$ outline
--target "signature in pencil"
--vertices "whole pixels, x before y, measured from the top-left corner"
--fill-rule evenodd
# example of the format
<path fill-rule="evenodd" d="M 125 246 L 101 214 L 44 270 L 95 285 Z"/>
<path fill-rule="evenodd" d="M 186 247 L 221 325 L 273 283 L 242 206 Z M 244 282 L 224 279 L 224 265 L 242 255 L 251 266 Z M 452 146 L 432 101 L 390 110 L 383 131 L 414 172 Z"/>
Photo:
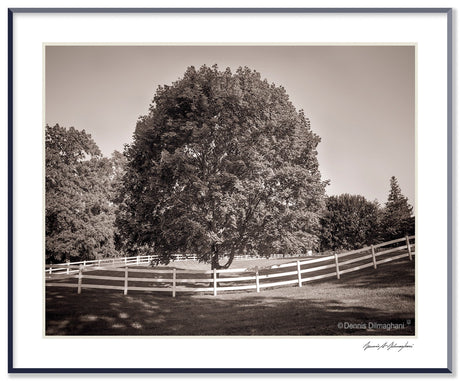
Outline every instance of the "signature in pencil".
<path fill-rule="evenodd" d="M 374 343 L 370 341 L 367 342 L 367 343 L 363 345 L 363 350 L 366 351 L 368 350 L 387 351 L 393 350 L 397 352 L 401 352 L 402 350 L 409 349 L 413 349 L 413 344 L 407 341 L 403 344 L 397 343 L 393 341 L 391 342 L 378 343 Z"/>

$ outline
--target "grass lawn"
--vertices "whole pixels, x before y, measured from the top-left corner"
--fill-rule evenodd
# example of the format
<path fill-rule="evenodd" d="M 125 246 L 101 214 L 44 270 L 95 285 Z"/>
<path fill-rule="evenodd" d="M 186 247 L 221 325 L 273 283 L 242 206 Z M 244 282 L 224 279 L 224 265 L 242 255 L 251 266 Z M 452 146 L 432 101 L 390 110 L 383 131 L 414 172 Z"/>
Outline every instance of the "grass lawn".
<path fill-rule="evenodd" d="M 343 275 L 340 280 L 331 278 L 321 282 L 308 283 L 301 287 L 285 287 L 263 290 L 259 293 L 251 292 L 231 292 L 218 295 L 184 294 L 179 293 L 175 299 L 164 293 L 132 292 L 125 296 L 120 291 L 84 289 L 79 296 L 74 289 L 50 287 L 46 289 L 46 335 L 55 335 L 240 335 L 366 335 L 415 335 L 415 279 L 414 262 L 403 259 L 380 265 L 377 270 L 371 268 Z M 251 267 L 263 265 L 254 260 L 236 262 L 232 267 Z M 374 323 L 401 325 L 388 331 L 382 327 L 376 327 Z M 174 264 L 179 269 L 181 261 Z M 281 262 L 272 260 L 271 265 Z M 191 268 L 186 263 L 183 268 Z M 373 323 L 375 327 L 369 327 L 369 323 Z M 339 328 L 341 322 L 345 328 Z"/>

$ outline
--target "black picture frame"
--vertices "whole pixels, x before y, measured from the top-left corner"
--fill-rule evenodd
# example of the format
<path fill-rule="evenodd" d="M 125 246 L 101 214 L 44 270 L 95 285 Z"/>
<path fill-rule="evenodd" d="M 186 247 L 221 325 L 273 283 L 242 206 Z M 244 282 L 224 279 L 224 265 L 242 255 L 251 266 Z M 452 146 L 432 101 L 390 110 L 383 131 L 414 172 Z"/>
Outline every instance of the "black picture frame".
<path fill-rule="evenodd" d="M 452 149 L 452 8 L 9 8 L 8 13 L 8 372 L 14 374 L 23 373 L 91 373 L 95 374 L 106 373 L 174 373 L 178 374 L 215 373 L 234 373 L 257 374 L 327 373 L 331 374 L 344 373 L 452 373 L 452 313 L 452 244 Z M 13 80 L 14 65 L 13 54 L 13 45 L 14 15 L 20 13 L 156 13 L 160 14 L 199 13 L 219 14 L 232 13 L 317 13 L 330 13 L 341 14 L 350 13 L 363 14 L 388 13 L 412 13 L 416 14 L 431 13 L 441 13 L 447 15 L 447 38 L 448 42 L 447 75 L 448 122 L 447 127 L 448 142 L 447 146 L 448 180 L 447 188 L 448 210 L 447 254 L 448 262 L 447 282 L 448 292 L 448 339 L 448 366 L 444 368 L 296 368 L 146 368 L 20 368 L 14 366 L 14 345 L 13 328 L 14 324 L 13 301 L 13 272 L 14 258 L 13 235 L 13 200 L 14 196 L 13 181 L 13 151 L 14 147 L 13 136 L 14 123 L 13 118 L 13 95 L 14 91 Z"/>

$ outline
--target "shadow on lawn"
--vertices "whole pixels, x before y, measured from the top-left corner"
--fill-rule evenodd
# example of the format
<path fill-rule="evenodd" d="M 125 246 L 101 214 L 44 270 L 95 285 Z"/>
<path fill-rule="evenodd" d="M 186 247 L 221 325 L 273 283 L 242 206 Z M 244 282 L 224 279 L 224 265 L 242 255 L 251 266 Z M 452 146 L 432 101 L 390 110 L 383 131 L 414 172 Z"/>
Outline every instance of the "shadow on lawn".
<path fill-rule="evenodd" d="M 296 298 L 289 296 L 270 296 L 270 291 L 259 294 L 236 294 L 217 297 L 180 295 L 174 299 L 170 296 L 135 293 L 126 296 L 109 290 L 85 291 L 80 295 L 64 290 L 55 289 L 47 292 L 46 311 L 46 335 L 215 335 L 219 336 L 234 335 L 385 335 L 414 335 L 414 313 L 410 311 L 385 310 L 384 305 L 380 308 L 348 305 L 339 300 L 334 299 L 324 300 L 298 297 L 304 288 L 290 289 L 296 293 Z M 372 322 L 382 323 L 405 324 L 405 328 L 389 331 L 381 330 L 370 330 L 354 327 L 339 328 L 338 323 L 355 324 Z M 406 324 L 410 318 L 411 324 Z"/>
<path fill-rule="evenodd" d="M 363 270 L 342 275 L 341 277 L 344 282 L 340 282 L 343 287 L 363 287 L 367 289 L 375 289 L 401 287 L 407 287 L 414 286 L 415 282 L 415 263 L 411 262 L 407 259 L 378 265 L 377 269 L 370 268 Z"/>

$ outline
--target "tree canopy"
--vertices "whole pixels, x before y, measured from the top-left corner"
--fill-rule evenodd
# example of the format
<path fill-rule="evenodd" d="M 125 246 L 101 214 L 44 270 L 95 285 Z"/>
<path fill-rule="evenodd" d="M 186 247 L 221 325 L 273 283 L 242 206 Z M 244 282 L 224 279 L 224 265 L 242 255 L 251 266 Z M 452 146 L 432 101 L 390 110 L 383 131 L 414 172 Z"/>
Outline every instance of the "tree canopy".
<path fill-rule="evenodd" d="M 46 224 L 46 262 L 60 262 L 68 260 L 81 260 L 98 258 L 114 254 L 113 231 L 115 215 L 110 195 L 113 190 L 111 183 L 113 176 L 113 169 L 111 161 L 103 157 L 95 142 L 85 131 L 79 131 L 72 127 L 67 128 L 56 125 L 52 127 L 46 125 L 45 134 L 46 160 L 45 180 L 46 194 L 45 206 Z"/>
<path fill-rule="evenodd" d="M 322 224 L 321 247 L 321 251 L 332 250 L 349 250 L 356 249 L 376 243 L 379 237 L 380 219 L 380 208 L 377 202 L 369 202 L 365 197 L 358 195 L 343 194 L 338 196 L 331 196 L 327 198 L 326 205 L 326 209 L 321 219 Z"/>
<path fill-rule="evenodd" d="M 127 168 L 119 194 L 120 209 L 116 220 L 125 248 L 151 247 L 159 255 L 162 262 L 168 262 L 172 254 L 193 252 L 214 268 L 229 267 L 236 253 L 262 254 L 304 252 L 318 247 L 320 230 L 319 217 L 324 205 L 325 182 L 321 181 L 316 148 L 321 139 L 310 129 L 310 123 L 302 111 L 296 111 L 284 89 L 261 79 L 260 74 L 247 68 L 240 68 L 233 74 L 230 69 L 222 71 L 214 67 L 188 68 L 183 77 L 172 84 L 159 87 L 147 114 L 138 120 L 132 144 L 126 148 Z"/>

